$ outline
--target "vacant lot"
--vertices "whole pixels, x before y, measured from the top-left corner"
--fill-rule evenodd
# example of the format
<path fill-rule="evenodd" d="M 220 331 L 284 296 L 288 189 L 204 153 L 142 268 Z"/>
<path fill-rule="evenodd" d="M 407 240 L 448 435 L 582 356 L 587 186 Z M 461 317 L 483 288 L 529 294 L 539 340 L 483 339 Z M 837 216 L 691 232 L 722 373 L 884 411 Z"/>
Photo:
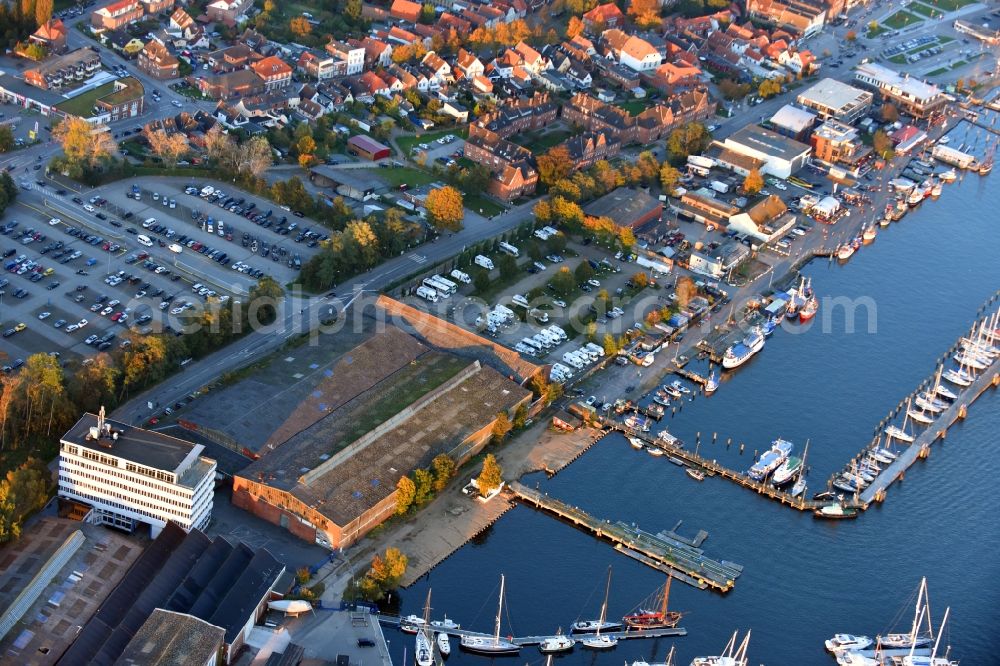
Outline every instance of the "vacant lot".
<path fill-rule="evenodd" d="M 897 30 L 905 27 L 914 25 L 923 20 L 920 16 L 911 13 L 904 10 L 900 10 L 884 21 L 884 26 L 891 29 Z"/>

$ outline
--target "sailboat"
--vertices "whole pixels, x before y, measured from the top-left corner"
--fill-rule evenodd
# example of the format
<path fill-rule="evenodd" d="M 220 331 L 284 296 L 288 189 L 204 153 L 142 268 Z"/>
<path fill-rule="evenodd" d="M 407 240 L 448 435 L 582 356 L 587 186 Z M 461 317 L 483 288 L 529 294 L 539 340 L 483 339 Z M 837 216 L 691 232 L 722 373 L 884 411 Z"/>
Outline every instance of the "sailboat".
<path fill-rule="evenodd" d="M 934 639 L 930 616 L 926 577 L 922 577 L 919 587 L 915 607 L 915 611 L 910 633 L 889 633 L 883 636 L 878 636 L 877 639 L 883 648 L 892 649 L 921 648 L 931 644 Z M 926 631 L 923 631 L 922 620 L 925 616 L 927 620 Z"/>
<path fill-rule="evenodd" d="M 950 613 L 950 607 L 947 607 L 933 647 L 929 657 L 921 656 L 914 656 L 912 647 L 909 655 L 903 657 L 902 662 L 902 666 L 958 666 L 958 662 L 949 659 L 947 655 L 943 657 L 938 657 L 937 655 L 940 645 L 941 636 L 943 635 L 946 622 Z"/>
<path fill-rule="evenodd" d="M 572 632 L 577 633 L 593 633 L 597 631 L 614 631 L 622 628 L 621 623 L 608 621 L 605 618 L 600 620 L 585 620 L 574 622 L 570 627 Z M 607 577 L 607 589 L 609 592 L 612 571 L 609 565 Z"/>
<path fill-rule="evenodd" d="M 668 578 L 663 587 L 662 596 L 658 592 L 653 600 L 662 601 L 658 610 L 647 609 L 653 604 L 642 603 L 637 611 L 622 618 L 627 629 L 646 629 L 675 627 L 682 617 L 682 613 L 668 610 L 668 604 L 672 575 L 668 574 Z"/>
<path fill-rule="evenodd" d="M 914 421 L 923 425 L 929 425 L 933 423 L 934 419 L 926 414 L 922 409 L 915 409 L 911 406 L 908 406 L 907 411 L 907 415 Z"/>
<path fill-rule="evenodd" d="M 449 635 L 445 632 L 441 632 L 436 635 L 436 641 L 438 649 L 441 655 L 447 657 L 451 652 L 451 647 Z"/>
<path fill-rule="evenodd" d="M 423 621 L 415 636 L 415 663 L 419 666 L 433 666 L 434 661 L 432 644 L 430 639 L 429 622 L 431 591 L 429 588 L 424 610 Z"/>
<path fill-rule="evenodd" d="M 902 427 L 898 427 L 894 425 L 890 425 L 884 429 L 885 434 L 890 438 L 893 438 L 906 443 L 912 443 L 915 437 L 906 431 L 906 425 L 909 409 L 905 415 Z"/>
<path fill-rule="evenodd" d="M 515 654 L 519 652 L 520 646 L 506 639 L 500 638 L 500 632 L 505 586 L 505 577 L 501 573 L 500 582 L 500 592 L 498 600 L 498 610 L 495 621 L 495 629 L 493 637 L 465 635 L 461 636 L 461 647 L 466 650 L 475 653 L 490 655 Z"/>
<path fill-rule="evenodd" d="M 798 476 L 790 492 L 791 497 L 797 497 L 803 495 L 806 489 L 806 482 L 805 478 L 806 470 L 806 460 L 808 452 L 809 441 L 807 440 L 804 450 L 801 464 L 798 471 Z"/>
<path fill-rule="evenodd" d="M 675 666 L 674 662 L 675 652 L 675 646 L 671 646 L 670 652 L 668 654 L 665 662 L 656 662 L 652 663 L 641 660 L 637 660 L 632 662 L 631 666 Z"/>
<path fill-rule="evenodd" d="M 618 639 L 606 634 L 602 635 L 600 631 L 606 620 L 608 600 L 610 591 L 611 575 L 611 568 L 609 567 L 604 600 L 601 607 L 600 619 L 597 622 L 597 628 L 594 634 L 586 638 L 582 639 L 581 643 L 585 647 L 593 649 L 608 649 L 613 648 L 618 644 Z"/>
<path fill-rule="evenodd" d="M 691 666 L 747 666 L 748 662 L 746 655 L 751 632 L 749 629 L 744 639 L 737 648 L 736 640 L 738 636 L 738 629 L 733 635 L 730 640 L 721 656 L 696 657 L 691 661 Z"/>

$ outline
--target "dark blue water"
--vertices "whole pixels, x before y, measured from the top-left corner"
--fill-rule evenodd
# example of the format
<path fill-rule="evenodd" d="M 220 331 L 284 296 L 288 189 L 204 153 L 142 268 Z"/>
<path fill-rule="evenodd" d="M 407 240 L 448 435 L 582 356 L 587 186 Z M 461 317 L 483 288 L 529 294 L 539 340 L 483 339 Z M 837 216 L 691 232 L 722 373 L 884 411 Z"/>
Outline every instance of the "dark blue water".
<path fill-rule="evenodd" d="M 990 390 L 971 408 L 969 420 L 954 427 L 926 461 L 919 461 L 889 493 L 886 502 L 852 522 L 823 522 L 776 504 L 719 478 L 693 482 L 676 465 L 633 451 L 619 435 L 609 436 L 552 480 L 529 479 L 551 494 L 607 519 L 632 521 L 654 533 L 685 521 L 679 532 L 690 535 L 703 528 L 711 534 L 703 546 L 709 556 L 746 565 L 733 592 L 723 596 L 674 582 L 670 607 L 684 611 L 689 636 L 675 639 L 680 665 L 697 655 L 718 654 L 734 630 L 752 628 L 751 664 L 832 664 L 821 643 L 835 632 L 874 633 L 888 630 L 901 610 L 908 625 L 913 607 L 903 607 L 924 574 L 928 577 L 934 621 L 939 622 L 946 605 L 952 608 L 946 642 L 963 665 L 1000 665 L 1000 521 L 997 517 L 997 468 L 1000 463 L 1000 399 Z M 701 452 L 739 469 L 751 465 L 754 449 L 764 449 L 776 435 L 795 441 L 798 453 L 808 437 L 811 495 L 871 439 L 874 427 L 897 402 L 933 372 L 935 360 L 968 328 L 977 309 L 1000 285 L 1000 189 L 988 179 L 973 177 L 946 187 L 943 196 L 893 224 L 843 266 L 816 261 L 806 270 L 819 296 L 872 299 L 875 333 L 868 333 L 863 310 L 854 333 L 845 332 L 843 309 L 824 325 L 828 302 L 807 333 L 775 332 L 760 355 L 727 378 L 715 396 L 688 402 L 668 426 L 693 447 L 697 432 L 702 434 Z M 662 575 L 613 551 L 611 547 L 537 511 L 517 506 L 476 543 L 467 545 L 405 593 L 405 612 L 419 613 L 428 586 L 433 588 L 434 616 L 446 613 L 469 628 L 492 632 L 499 573 L 507 574 L 508 617 L 503 632 L 518 635 L 553 633 L 581 616 L 597 616 L 607 565 L 615 569 L 608 616 L 620 618 L 664 582 Z M 613 652 L 595 653 L 579 648 L 558 660 L 560 664 L 620 664 L 640 657 L 664 659 L 671 639 L 622 642 Z M 412 656 L 412 638 L 390 633 L 391 647 L 398 664 L 405 645 Z M 519 657 L 501 661 L 510 665 L 545 661 L 535 648 L 525 648 Z M 484 663 L 484 659 L 454 652 L 451 663 Z M 747 443 L 741 457 L 736 443 Z"/>

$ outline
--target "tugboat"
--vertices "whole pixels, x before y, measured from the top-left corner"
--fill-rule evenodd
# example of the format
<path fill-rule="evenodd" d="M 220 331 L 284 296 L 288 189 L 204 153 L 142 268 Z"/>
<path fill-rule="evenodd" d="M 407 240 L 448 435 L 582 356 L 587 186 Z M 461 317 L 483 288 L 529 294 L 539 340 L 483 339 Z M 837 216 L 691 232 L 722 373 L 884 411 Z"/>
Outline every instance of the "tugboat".
<path fill-rule="evenodd" d="M 642 603 L 637 611 L 623 618 L 624 625 L 629 629 L 671 628 L 676 626 L 682 617 L 682 613 L 668 610 L 669 594 L 672 576 L 668 575 L 668 581 L 664 584 L 662 595 L 657 594 L 649 600 L 660 601 L 659 610 L 650 610 L 642 607 L 647 603 Z"/>

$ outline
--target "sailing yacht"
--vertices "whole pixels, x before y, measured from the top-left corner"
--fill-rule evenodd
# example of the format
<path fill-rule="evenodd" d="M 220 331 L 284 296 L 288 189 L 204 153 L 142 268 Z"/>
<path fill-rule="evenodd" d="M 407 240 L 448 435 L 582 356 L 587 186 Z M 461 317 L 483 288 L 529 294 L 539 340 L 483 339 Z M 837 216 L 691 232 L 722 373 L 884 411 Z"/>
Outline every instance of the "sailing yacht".
<path fill-rule="evenodd" d="M 808 452 L 809 442 L 807 440 L 803 454 L 801 464 L 799 465 L 797 478 L 792 488 L 788 493 L 793 497 L 798 497 L 804 494 L 806 487 L 805 473 L 806 471 L 806 460 Z"/>
<path fill-rule="evenodd" d="M 918 410 L 908 406 L 907 414 L 912 420 L 923 425 L 929 425 L 933 423 L 934 419 L 926 414 L 922 409 Z"/>
<path fill-rule="evenodd" d="M 498 610 L 495 621 L 495 629 L 493 637 L 485 636 L 462 635 L 461 640 L 461 647 L 470 652 L 489 655 L 515 654 L 519 652 L 521 646 L 500 637 L 500 632 L 505 586 L 505 578 L 501 573 L 500 582 L 500 592 L 498 600 Z"/>
<path fill-rule="evenodd" d="M 906 633 L 889 633 L 883 636 L 878 636 L 877 639 L 883 648 L 895 649 L 921 648 L 931 644 L 934 639 L 929 610 L 929 601 L 926 576 L 921 581 L 918 591 L 915 607 L 914 617 L 910 632 Z M 926 631 L 923 631 L 923 617 L 927 618 Z"/>
<path fill-rule="evenodd" d="M 572 633 L 594 633 L 598 631 L 615 631 L 621 629 L 622 625 L 620 622 L 614 622 L 608 621 L 605 617 L 600 620 L 586 620 L 574 622 L 570 628 Z M 611 577 L 611 568 L 609 565 L 607 579 L 607 589 L 609 592 Z"/>
<path fill-rule="evenodd" d="M 670 652 L 668 654 L 665 662 L 657 662 L 651 663 L 644 660 L 637 660 L 632 662 L 631 666 L 674 666 L 675 646 L 671 646 Z"/>
<path fill-rule="evenodd" d="M 716 391 L 719 385 L 718 376 L 714 369 L 711 371 L 705 386 L 704 391 L 706 395 L 710 395 Z"/>
<path fill-rule="evenodd" d="M 863 650 L 872 645 L 873 641 L 870 637 L 850 634 L 837 634 L 833 637 L 825 641 L 825 646 L 828 651 L 835 654 L 846 651 L 857 650 Z"/>
<path fill-rule="evenodd" d="M 611 577 L 611 568 L 609 567 L 604 600 L 601 607 L 601 611 L 596 630 L 594 634 L 581 640 L 582 646 L 592 649 L 608 649 L 613 648 L 618 644 L 618 639 L 607 634 L 601 635 L 601 628 L 606 622 L 608 599 L 610 591 Z"/>
<path fill-rule="evenodd" d="M 737 648 L 736 641 L 738 634 L 738 629 L 733 635 L 730 640 L 721 656 L 696 657 L 691 661 L 691 666 L 747 666 L 748 660 L 746 654 L 751 633 L 749 629 L 744 639 Z"/>
<path fill-rule="evenodd" d="M 904 420 L 902 428 L 894 425 L 890 425 L 884 429 L 884 433 L 889 437 L 907 443 L 912 443 L 915 438 L 905 430 L 906 426 L 906 416 L 904 416 Z"/>
<path fill-rule="evenodd" d="M 952 368 L 944 372 L 942 376 L 944 379 L 956 385 L 964 388 L 970 386 L 975 379 L 967 372 L 965 370 Z"/>
<path fill-rule="evenodd" d="M 433 656 L 433 648 L 430 636 L 429 625 L 431 591 L 429 588 L 424 608 L 424 616 L 421 618 L 422 622 L 415 636 L 415 663 L 419 666 L 433 666 L 434 661 Z"/>
<path fill-rule="evenodd" d="M 933 647 L 930 656 L 918 656 L 913 654 L 913 650 L 911 647 L 911 654 L 903 657 L 902 662 L 902 666 L 958 666 L 958 662 L 949 659 L 947 655 L 943 657 L 938 657 L 937 655 L 940 645 L 941 636 L 943 635 L 946 622 L 950 613 L 950 607 L 947 607 Z"/>
<path fill-rule="evenodd" d="M 977 354 L 966 351 L 961 351 L 953 356 L 954 360 L 960 364 L 976 370 L 984 370 L 991 364 Z"/>
<path fill-rule="evenodd" d="M 668 574 L 668 578 L 663 588 L 662 595 L 656 593 L 654 601 L 662 601 L 658 610 L 653 610 L 642 606 L 652 606 L 644 602 L 637 611 L 622 618 L 627 629 L 646 629 L 676 627 L 682 617 L 682 613 L 668 610 L 668 602 L 672 576 Z"/>

